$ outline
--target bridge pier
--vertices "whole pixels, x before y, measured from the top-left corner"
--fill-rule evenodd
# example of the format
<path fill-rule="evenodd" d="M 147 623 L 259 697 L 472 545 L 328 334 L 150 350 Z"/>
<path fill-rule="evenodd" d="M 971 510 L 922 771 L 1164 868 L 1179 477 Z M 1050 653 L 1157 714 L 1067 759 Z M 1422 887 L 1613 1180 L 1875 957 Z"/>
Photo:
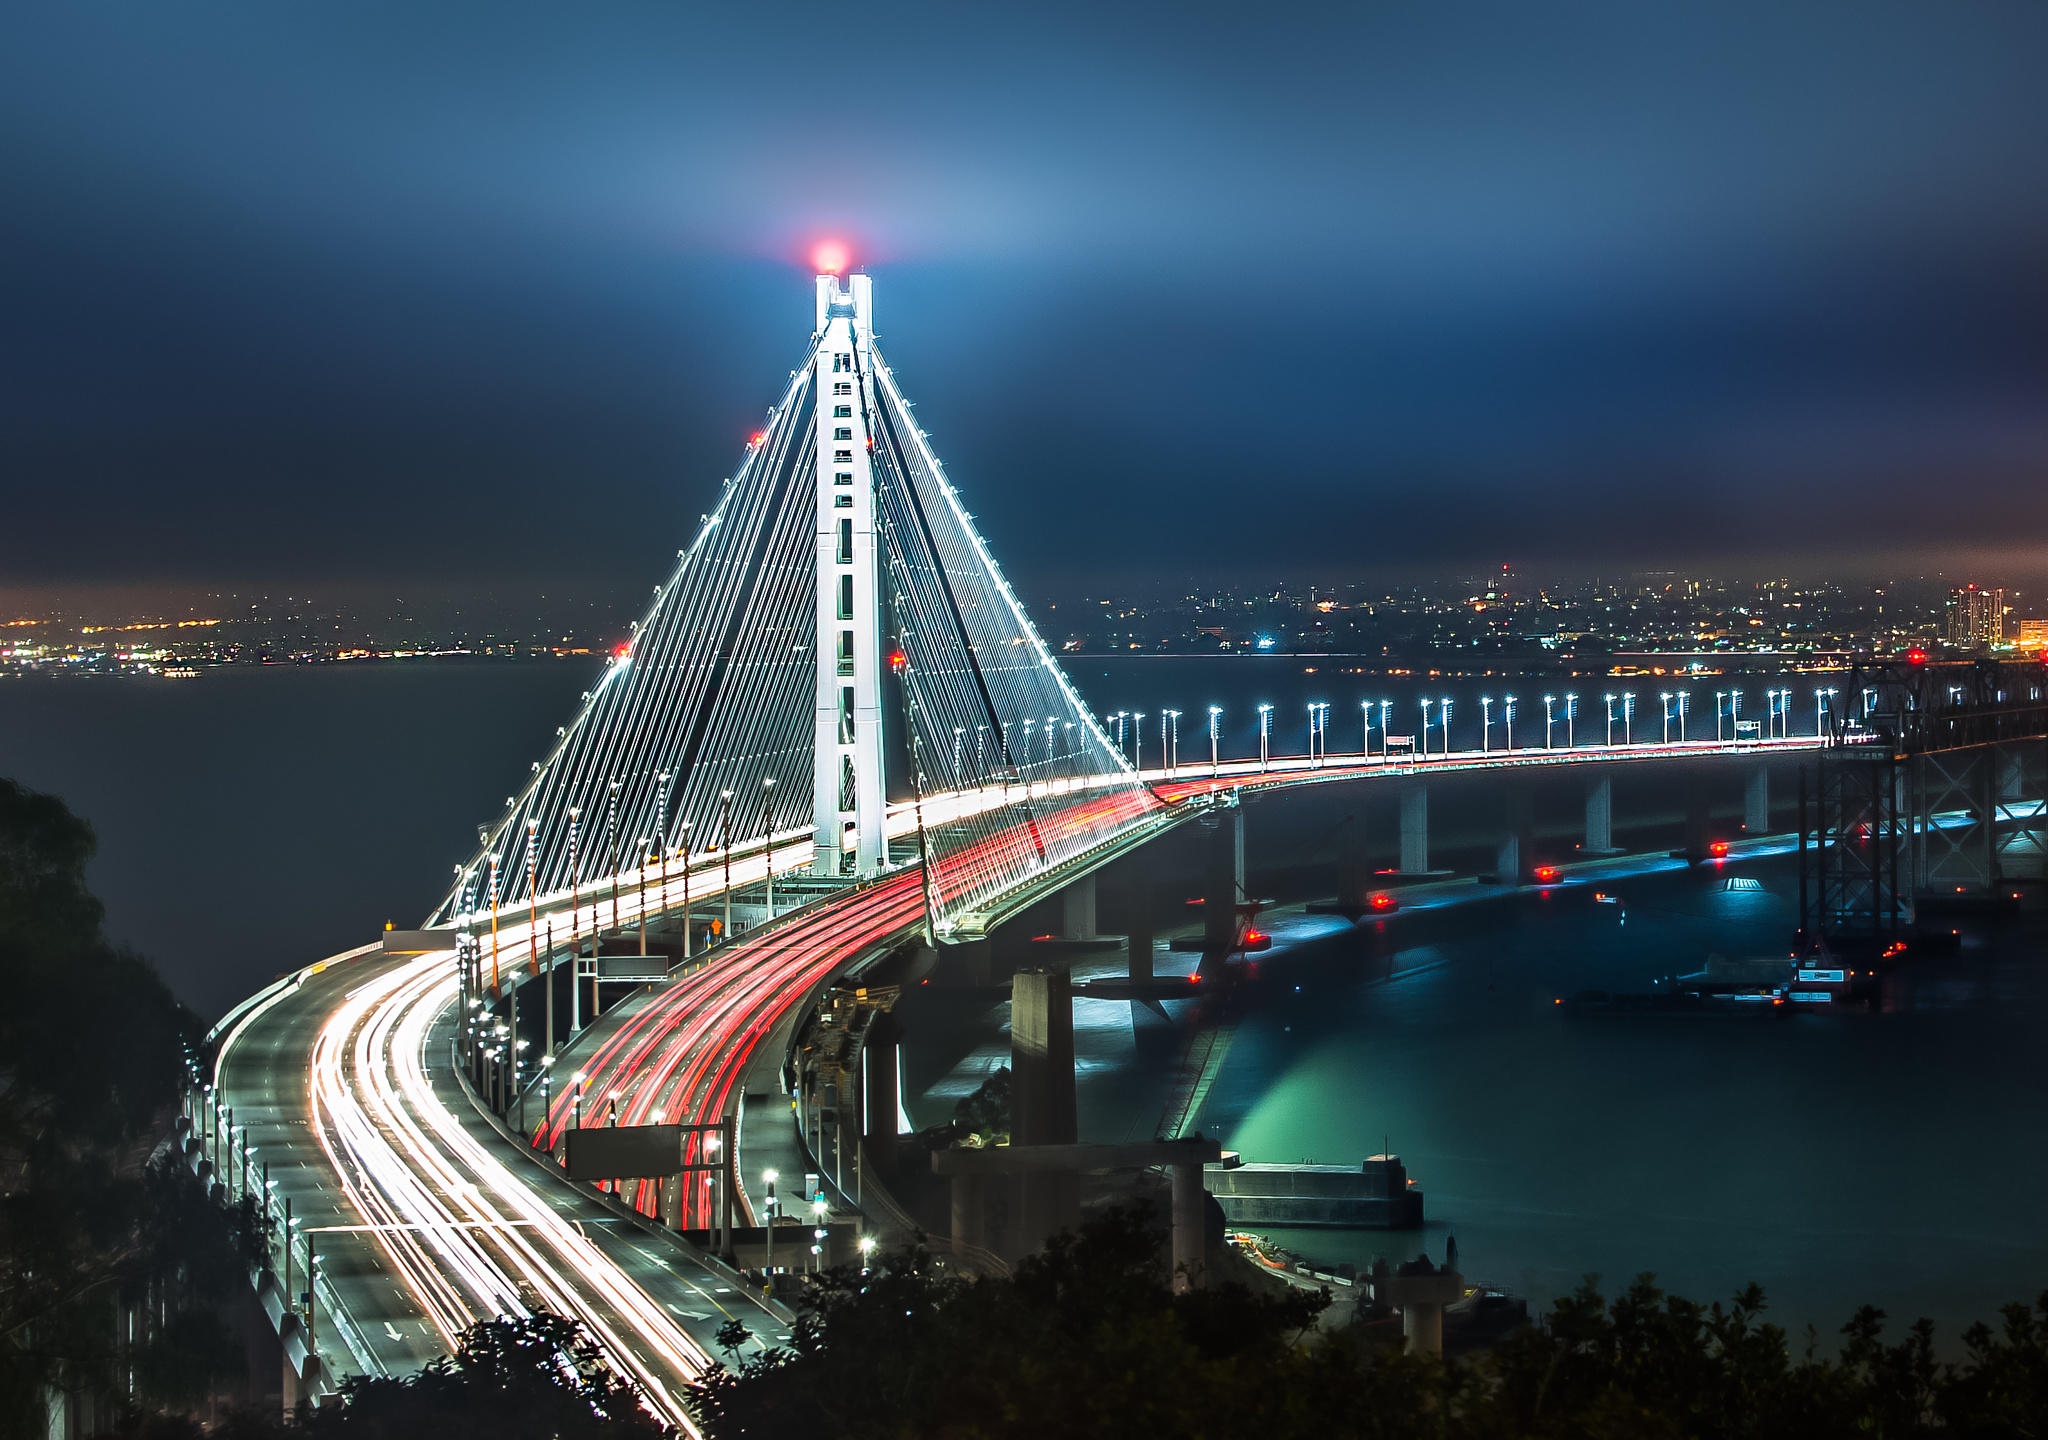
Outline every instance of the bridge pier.
<path fill-rule="evenodd" d="M 1496 853 L 1496 884 L 1516 886 L 1526 883 L 1531 878 L 1534 866 L 1533 845 L 1534 832 L 1532 796 L 1527 787 L 1510 782 L 1502 791 L 1503 827 Z"/>
<path fill-rule="evenodd" d="M 1011 1013 L 1012 1094 L 1012 1145 L 1070 1145 L 1076 1142 L 1078 1122 L 1075 1079 L 1070 970 L 1062 964 L 1021 968 L 1013 977 Z M 1037 1249 L 1049 1235 L 1078 1223 L 1078 1183 L 1073 1174 L 1040 1172 L 1019 1176 L 1019 1223 L 1007 1239 L 1019 1254 Z"/>
<path fill-rule="evenodd" d="M 1219 826 L 1215 842 L 1209 845 L 1203 893 L 1204 957 L 1229 954 L 1238 944 L 1238 904 L 1244 893 L 1242 809 L 1233 809 L 1229 829 Z"/>
<path fill-rule="evenodd" d="M 1426 785 L 1416 784 L 1402 790 L 1400 806 L 1400 871 L 1407 875 L 1424 875 L 1429 869 L 1428 822 L 1428 795 Z"/>
<path fill-rule="evenodd" d="M 900 1057 L 901 1026 L 888 1011 L 879 1012 L 870 1020 L 863 1042 L 863 1130 L 868 1154 L 885 1167 L 892 1167 L 899 1129 Z"/>
<path fill-rule="evenodd" d="M 1337 859 L 1335 909 L 1345 914 L 1362 914 L 1370 909 L 1374 878 L 1369 858 L 1365 808 L 1362 801 L 1343 824 L 1343 834 Z"/>
<path fill-rule="evenodd" d="M 1073 882 L 1062 891 L 1062 939 L 1094 939 L 1097 935 L 1097 895 L 1096 876 L 1091 873 Z"/>
<path fill-rule="evenodd" d="M 1686 860 L 1697 862 L 1710 858 L 1712 843 L 1711 794 L 1707 776 L 1691 771 L 1683 778 L 1684 808 L 1683 836 L 1680 852 Z"/>
<path fill-rule="evenodd" d="M 1744 828 L 1748 835 L 1757 836 L 1769 833 L 1770 827 L 1769 792 L 1769 776 L 1767 767 L 1759 763 L 1746 780 L 1745 795 Z"/>
<path fill-rule="evenodd" d="M 1585 819 L 1583 852 L 1589 855 L 1617 854 L 1613 839 L 1612 775 L 1603 773 L 1587 783 L 1585 791 Z"/>
<path fill-rule="evenodd" d="M 1153 890 L 1150 875 L 1141 862 L 1133 865 L 1127 883 L 1125 924 L 1127 935 L 1128 974 L 1131 979 L 1149 982 L 1153 977 L 1153 964 L 1155 945 L 1154 924 L 1152 912 Z"/>

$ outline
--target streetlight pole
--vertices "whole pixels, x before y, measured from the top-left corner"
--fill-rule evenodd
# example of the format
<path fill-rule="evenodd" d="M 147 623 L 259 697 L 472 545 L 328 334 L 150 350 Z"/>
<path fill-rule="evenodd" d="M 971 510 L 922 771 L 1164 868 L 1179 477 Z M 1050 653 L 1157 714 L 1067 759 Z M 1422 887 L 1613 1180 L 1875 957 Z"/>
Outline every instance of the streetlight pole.
<path fill-rule="evenodd" d="M 690 837 L 691 821 L 686 818 L 679 822 L 681 837 L 679 848 L 679 857 L 682 867 L 683 905 L 683 959 L 691 959 L 692 949 Z"/>
<path fill-rule="evenodd" d="M 1382 699 L 1379 703 L 1381 714 L 1382 748 L 1382 760 L 1388 759 L 1388 739 L 1390 715 L 1392 704 L 1391 700 Z"/>
<path fill-rule="evenodd" d="M 1671 705 L 1672 696 L 1671 692 L 1660 692 L 1660 706 L 1662 726 L 1662 743 L 1669 745 L 1670 739 Z"/>
<path fill-rule="evenodd" d="M 1689 703 L 1689 691 L 1678 691 L 1676 695 L 1680 743 L 1684 744 L 1687 740 L 1687 715 Z"/>
<path fill-rule="evenodd" d="M 1142 772 L 1142 760 L 1143 746 L 1142 731 L 1147 712 L 1134 712 L 1134 750 L 1137 768 Z"/>
<path fill-rule="evenodd" d="M 1566 714 L 1568 733 L 1568 749 L 1575 749 L 1575 723 L 1578 695 L 1574 692 L 1568 692 L 1565 698 L 1567 703 Z"/>
<path fill-rule="evenodd" d="M 639 954 L 644 957 L 647 953 L 647 911 L 645 895 L 645 884 L 647 876 L 647 837 L 641 836 L 636 839 L 636 865 L 637 873 Z"/>
<path fill-rule="evenodd" d="M 778 1175 L 777 1171 L 770 1169 L 763 1172 L 765 1195 L 763 1208 L 766 1252 L 764 1262 L 764 1273 L 773 1274 L 773 1227 L 776 1198 L 775 1188 Z"/>
<path fill-rule="evenodd" d="M 1271 703 L 1260 703 L 1257 708 L 1259 715 L 1260 763 L 1261 773 L 1265 773 L 1269 767 L 1270 755 L 1269 751 L 1270 721 L 1272 707 Z"/>
<path fill-rule="evenodd" d="M 1624 745 L 1632 745 L 1632 719 L 1635 696 L 1634 692 L 1624 692 L 1623 701 Z"/>
<path fill-rule="evenodd" d="M 1212 761 L 1212 779 L 1220 774 L 1220 721 L 1221 707 L 1212 705 L 1208 707 L 1209 719 L 1209 738 L 1211 743 Z"/>
<path fill-rule="evenodd" d="M 1555 696 L 1547 693 L 1544 697 L 1546 731 L 1545 750 L 1554 749 L 1553 740 L 1554 717 L 1553 710 Z"/>
<path fill-rule="evenodd" d="M 1482 696 L 1482 754 L 1490 753 L 1490 739 L 1491 715 L 1490 710 L 1493 700 L 1491 696 Z"/>
<path fill-rule="evenodd" d="M 619 927 L 619 900 L 618 867 L 619 857 L 616 840 L 618 797 L 621 782 L 615 779 L 610 782 L 609 787 L 606 828 L 606 851 L 607 863 L 612 869 L 612 927 L 615 932 Z"/>
<path fill-rule="evenodd" d="M 1608 747 L 1612 748 L 1612 730 L 1615 720 L 1614 703 L 1616 698 L 1614 694 L 1610 692 L 1603 695 L 1606 706 L 1606 738 L 1605 743 Z"/>
<path fill-rule="evenodd" d="M 1443 743 L 1443 752 L 1447 759 L 1450 752 L 1449 723 L 1452 711 L 1452 699 L 1447 696 L 1439 699 L 1439 719 L 1440 737 Z"/>
<path fill-rule="evenodd" d="M 1169 774 L 1177 774 L 1177 722 L 1181 712 L 1177 710 L 1162 711 L 1163 730 L 1162 745 L 1166 768 Z"/>
<path fill-rule="evenodd" d="M 1506 747 L 1509 752 L 1513 752 L 1514 746 L 1512 729 L 1516 702 L 1516 697 L 1507 693 L 1504 697 L 1504 716 Z"/>
<path fill-rule="evenodd" d="M 774 917 L 773 900 L 773 857 L 772 802 L 774 778 L 770 776 L 763 779 L 763 803 L 764 847 L 766 859 L 765 896 L 766 919 L 772 921 Z"/>
<path fill-rule="evenodd" d="M 1716 728 L 1716 740 L 1719 744 L 1724 741 L 1723 720 L 1727 692 L 1717 690 L 1715 694 L 1716 698 L 1715 714 Z"/>
<path fill-rule="evenodd" d="M 1362 724 L 1362 742 L 1361 759 L 1370 757 L 1371 704 L 1370 700 L 1365 700 L 1361 702 Z"/>
<path fill-rule="evenodd" d="M 1422 754 L 1426 758 L 1428 754 L 1428 733 L 1430 726 L 1429 710 L 1432 703 L 1431 699 L 1423 696 L 1419 701 L 1422 718 L 1421 732 L 1422 746 Z"/>
<path fill-rule="evenodd" d="M 721 942 L 731 940 L 732 920 L 731 817 L 733 792 L 728 789 L 721 792 L 721 847 L 724 887 Z"/>

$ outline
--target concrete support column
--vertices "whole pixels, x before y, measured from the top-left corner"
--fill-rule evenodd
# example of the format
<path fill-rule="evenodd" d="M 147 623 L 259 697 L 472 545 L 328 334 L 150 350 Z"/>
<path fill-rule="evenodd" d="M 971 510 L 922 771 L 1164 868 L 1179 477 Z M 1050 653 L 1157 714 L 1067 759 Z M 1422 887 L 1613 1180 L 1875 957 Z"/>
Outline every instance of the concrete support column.
<path fill-rule="evenodd" d="M 870 1155 L 885 1166 L 893 1155 L 898 1132 L 899 1056 L 900 1025 L 889 1012 L 880 1012 L 869 1022 L 862 1049 L 865 1077 L 863 1104 L 864 1132 Z"/>
<path fill-rule="evenodd" d="M 1751 773 L 1746 781 L 1744 831 L 1751 836 L 1768 834 L 1770 826 L 1769 795 L 1769 776 L 1766 766 L 1758 765 Z"/>
<path fill-rule="evenodd" d="M 1241 805 L 1232 807 L 1230 812 L 1233 854 L 1233 877 L 1236 893 L 1239 897 L 1248 897 L 1246 862 L 1245 813 Z"/>
<path fill-rule="evenodd" d="M 1411 1354 L 1423 1353 L 1435 1356 L 1442 1356 L 1443 1304 L 1432 1301 L 1414 1301 L 1403 1307 L 1403 1331 L 1406 1351 Z"/>
<path fill-rule="evenodd" d="M 1528 787 L 1510 782 L 1502 790 L 1503 821 L 1496 859 L 1497 884 L 1520 885 L 1529 879 L 1534 867 L 1533 846 L 1533 807 L 1531 794 Z"/>
<path fill-rule="evenodd" d="M 985 1212 L 982 1177 L 971 1174 L 955 1174 L 950 1182 L 951 1233 L 956 1242 L 980 1246 L 986 1244 Z"/>
<path fill-rule="evenodd" d="M 1062 893 L 1062 937 L 1069 939 L 1093 939 L 1097 934 L 1097 892 L 1095 875 L 1091 874 L 1071 883 Z"/>
<path fill-rule="evenodd" d="M 1416 784 L 1404 790 L 1401 797 L 1400 820 L 1400 870 L 1406 874 L 1422 874 L 1429 870 L 1428 821 L 1428 801 L 1426 785 Z"/>
<path fill-rule="evenodd" d="M 993 952 L 991 942 L 985 938 L 944 946 L 936 968 L 940 984 L 955 987 L 985 988 L 993 983 Z"/>
<path fill-rule="evenodd" d="M 1236 818 L 1242 811 L 1232 811 L 1233 819 L 1220 824 L 1213 840 L 1209 843 L 1203 890 L 1204 944 L 1205 954 L 1224 954 L 1234 948 L 1237 940 L 1237 906 L 1242 894 L 1242 831 Z"/>
<path fill-rule="evenodd" d="M 1011 1017 L 1013 1107 L 1012 1138 L 1014 1144 L 1071 1144 L 1076 1140 L 1077 1124 L 1070 971 L 1064 965 L 1044 965 L 1020 970 L 1013 979 Z"/>
<path fill-rule="evenodd" d="M 1153 979 L 1153 961 L 1155 940 L 1152 907 L 1153 894 L 1149 872 L 1140 864 L 1132 868 L 1127 884 L 1126 915 L 1125 925 L 1128 937 L 1128 954 L 1129 976 L 1137 981 Z"/>
<path fill-rule="evenodd" d="M 1336 905 L 1362 911 L 1369 908 L 1374 879 L 1369 859 L 1365 808 L 1362 801 L 1344 823 L 1336 864 Z"/>
<path fill-rule="evenodd" d="M 1012 1144 L 1017 1145 L 1073 1144 L 1077 1137 L 1077 1107 L 1075 1087 L 1070 971 L 1064 966 L 1039 966 L 1019 971 L 1013 978 L 1011 1016 L 1012 1084 Z M 1052 1233 L 1079 1222 L 1077 1177 L 1071 1174 L 1031 1173 L 1018 1177 L 1019 1221 L 1006 1238 L 1006 1248 L 1021 1254 L 1037 1250 Z"/>
<path fill-rule="evenodd" d="M 1712 843 L 1711 794 L 1707 777 L 1697 772 L 1684 776 L 1684 824 L 1681 850 L 1686 859 L 1697 861 L 1709 858 Z"/>
<path fill-rule="evenodd" d="M 1171 1169 L 1171 1245 L 1173 1269 L 1173 1289 L 1177 1292 L 1206 1287 L 1206 1194 L 1203 1183 L 1203 1167 L 1198 1164 L 1175 1164 Z"/>
<path fill-rule="evenodd" d="M 1612 817 L 1612 775 L 1603 774 L 1587 783 L 1585 794 L 1585 832 L 1583 850 L 1590 854 L 1601 854 L 1614 852 Z"/>

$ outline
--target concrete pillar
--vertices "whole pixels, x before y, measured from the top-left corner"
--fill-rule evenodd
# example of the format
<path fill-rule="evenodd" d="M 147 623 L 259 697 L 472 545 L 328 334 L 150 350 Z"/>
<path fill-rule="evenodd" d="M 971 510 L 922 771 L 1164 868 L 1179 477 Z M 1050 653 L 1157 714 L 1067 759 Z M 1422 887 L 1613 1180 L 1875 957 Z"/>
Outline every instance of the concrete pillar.
<path fill-rule="evenodd" d="M 1441 1357 L 1443 1349 L 1442 1333 L 1444 1305 L 1433 1301 L 1412 1301 L 1403 1308 L 1403 1331 L 1406 1351 L 1411 1354 L 1423 1353 Z"/>
<path fill-rule="evenodd" d="M 1062 893 L 1062 937 L 1069 939 L 1091 939 L 1097 935 L 1096 877 L 1091 874 L 1071 883 Z"/>
<path fill-rule="evenodd" d="M 1177 1292 L 1206 1287 L 1206 1194 L 1203 1183 L 1203 1167 L 1197 1163 L 1171 1166 L 1172 1215 L 1171 1221 L 1173 1276 L 1172 1287 Z"/>
<path fill-rule="evenodd" d="M 1768 834 L 1770 826 L 1768 769 L 1758 764 L 1746 779 L 1744 831 L 1751 836 Z"/>
<path fill-rule="evenodd" d="M 1011 1016 L 1012 1086 L 1012 1144 L 1073 1144 L 1077 1138 L 1077 1106 L 1075 1086 L 1070 971 L 1064 966 L 1049 965 L 1020 970 L 1013 978 Z M 1019 1220 L 1006 1237 L 1006 1248 L 1021 1254 L 1037 1250 L 1051 1234 L 1079 1223 L 1078 1178 L 1070 1174 L 1033 1173 L 1018 1177 Z"/>
<path fill-rule="evenodd" d="M 899 1056 L 900 1025 L 889 1012 L 879 1012 L 870 1020 L 863 1042 L 863 1056 L 865 1079 L 863 1102 L 864 1131 L 870 1155 L 885 1166 L 893 1155 L 898 1132 Z"/>
<path fill-rule="evenodd" d="M 1695 772 L 1684 775 L 1684 817 L 1681 850 L 1685 858 L 1695 861 L 1709 858 L 1712 843 L 1711 794 L 1706 775 Z"/>
<path fill-rule="evenodd" d="M 1011 1016 L 1011 1055 L 1013 1107 L 1012 1138 L 1014 1144 L 1070 1144 L 1076 1141 L 1077 1125 L 1070 971 L 1064 965 L 1045 965 L 1019 970 L 1013 978 Z"/>
<path fill-rule="evenodd" d="M 1365 809 L 1362 801 L 1343 824 L 1336 865 L 1336 904 L 1362 911 L 1369 908 L 1374 879 L 1368 853 Z"/>
<path fill-rule="evenodd" d="M 1585 795 L 1585 833 L 1583 849 L 1588 854 L 1603 854 L 1614 852 L 1612 821 L 1612 775 L 1603 774 L 1587 783 Z"/>
<path fill-rule="evenodd" d="M 1129 974 L 1132 979 L 1149 980 L 1153 978 L 1153 960 L 1155 939 L 1152 906 L 1153 895 L 1150 875 L 1141 864 L 1132 868 L 1127 882 L 1126 917 Z"/>
<path fill-rule="evenodd" d="M 1224 954 L 1234 948 L 1237 940 L 1237 906 L 1242 895 L 1242 832 L 1235 820 L 1243 812 L 1232 811 L 1233 820 L 1220 825 L 1208 849 L 1203 895 L 1204 931 L 1204 949 L 1207 954 Z"/>
<path fill-rule="evenodd" d="M 980 1246 L 986 1244 L 985 1210 L 981 1176 L 969 1174 L 955 1174 L 950 1181 L 951 1234 L 956 1242 Z"/>
<path fill-rule="evenodd" d="M 1428 807 L 1426 785 L 1416 784 L 1404 790 L 1401 797 L 1400 822 L 1400 870 L 1406 874 L 1421 874 L 1429 870 L 1428 841 Z"/>
<path fill-rule="evenodd" d="M 1529 878 L 1534 866 L 1533 847 L 1533 813 L 1532 796 L 1527 787 L 1509 781 L 1502 792 L 1503 820 L 1496 858 L 1497 883 L 1504 885 L 1520 885 Z"/>
<path fill-rule="evenodd" d="M 1232 807 L 1230 812 L 1233 854 L 1233 879 L 1237 896 L 1248 897 L 1246 868 L 1245 813 L 1241 805 Z"/>
<path fill-rule="evenodd" d="M 936 967 L 939 983 L 946 986 L 979 988 L 994 984 L 994 962 L 991 942 L 984 938 L 945 946 L 940 953 L 940 962 Z"/>

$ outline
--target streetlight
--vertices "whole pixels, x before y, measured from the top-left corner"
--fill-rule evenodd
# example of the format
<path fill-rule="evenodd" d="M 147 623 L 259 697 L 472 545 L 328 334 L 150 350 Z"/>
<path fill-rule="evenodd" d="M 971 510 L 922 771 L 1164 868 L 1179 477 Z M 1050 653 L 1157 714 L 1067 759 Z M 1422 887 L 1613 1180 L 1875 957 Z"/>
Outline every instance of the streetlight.
<path fill-rule="evenodd" d="M 1682 745 L 1687 742 L 1687 717 L 1689 702 L 1689 691 L 1682 690 L 1676 693 L 1676 707 L 1679 725 L 1679 740 Z"/>
<path fill-rule="evenodd" d="M 1429 709 L 1433 701 L 1427 697 L 1422 697 L 1419 702 L 1422 715 L 1422 753 L 1426 757 L 1428 753 L 1428 731 L 1430 727 Z"/>
<path fill-rule="evenodd" d="M 1516 697 L 1508 693 L 1504 698 L 1504 716 L 1506 747 L 1511 753 L 1514 748 L 1512 728 L 1515 711 Z"/>
<path fill-rule="evenodd" d="M 1612 747 L 1612 731 L 1615 720 L 1614 704 L 1616 697 L 1613 693 L 1609 692 L 1603 696 L 1606 706 L 1606 738 L 1605 742 L 1608 747 Z"/>
<path fill-rule="evenodd" d="M 1567 703 L 1566 714 L 1568 733 L 1568 749 L 1575 748 L 1575 723 L 1577 704 L 1579 697 L 1575 692 L 1568 692 L 1565 698 Z"/>
<path fill-rule="evenodd" d="M 762 807 L 766 864 L 765 918 L 770 921 L 774 919 L 773 898 L 773 849 L 772 808 L 774 776 L 763 777 Z"/>
<path fill-rule="evenodd" d="M 1660 692 L 1660 705 L 1662 725 L 1662 744 L 1670 744 L 1671 701 L 1673 697 L 1671 692 Z"/>
<path fill-rule="evenodd" d="M 1545 722 L 1546 726 L 1545 747 L 1546 751 L 1553 748 L 1553 729 L 1554 721 L 1553 708 L 1555 696 L 1547 693 L 1543 698 L 1545 709 Z"/>
<path fill-rule="evenodd" d="M 1482 696 L 1482 754 L 1490 752 L 1490 739 L 1491 715 L 1490 710 L 1493 700 L 1491 696 Z"/>
<path fill-rule="evenodd" d="M 1816 715 L 1816 738 L 1820 738 L 1824 732 L 1823 710 L 1831 703 L 1832 697 L 1838 692 L 1834 686 L 1823 689 L 1817 687 L 1814 692 Z"/>
<path fill-rule="evenodd" d="M 731 819 L 733 792 L 727 788 L 720 793 L 721 845 L 724 889 L 723 918 L 720 928 L 721 943 L 731 939 L 733 895 L 731 861 Z"/>
<path fill-rule="evenodd" d="M 581 1107 L 589 1076 L 586 1071 L 580 1070 L 572 1076 L 576 1089 L 572 1097 L 573 1119 L 573 1128 L 581 1130 Z"/>
<path fill-rule="evenodd" d="M 1632 720 L 1635 697 L 1634 692 L 1624 692 L 1623 699 L 1624 745 L 1632 745 Z"/>
<path fill-rule="evenodd" d="M 773 1274 L 772 1253 L 773 1227 L 776 1198 L 775 1187 L 779 1172 L 771 1168 L 762 1172 L 766 1192 L 764 1200 L 764 1230 L 766 1237 L 766 1252 L 763 1272 Z"/>
<path fill-rule="evenodd" d="M 1452 711 L 1452 699 L 1446 696 L 1439 700 L 1439 728 L 1446 758 L 1450 754 L 1449 731 L 1449 723 Z"/>
<path fill-rule="evenodd" d="M 1169 772 L 1177 774 L 1178 763 L 1177 754 L 1177 722 L 1181 712 L 1177 710 L 1167 710 L 1162 712 L 1163 728 L 1162 747 L 1167 756 L 1166 764 Z"/>
<path fill-rule="evenodd" d="M 1362 743 L 1361 758 L 1370 758 L 1371 702 L 1368 700 L 1362 700 L 1361 704 L 1362 720 Z"/>
<path fill-rule="evenodd" d="M 1269 742 L 1272 705 L 1268 703 L 1260 703 L 1257 708 L 1259 715 L 1260 765 L 1261 773 L 1265 773 L 1269 766 Z"/>
<path fill-rule="evenodd" d="M 1723 715 L 1728 691 L 1716 690 L 1716 701 L 1715 715 L 1716 725 L 1716 739 L 1717 743 L 1724 741 L 1723 726 Z"/>
<path fill-rule="evenodd" d="M 1387 745 L 1388 727 L 1392 705 L 1392 701 L 1383 699 L 1379 702 L 1381 714 L 1382 748 L 1382 759 L 1386 759 L 1388 754 Z"/>
<path fill-rule="evenodd" d="M 871 1263 L 872 1256 L 877 1246 L 877 1242 L 873 1236 L 863 1235 L 858 1239 L 858 1247 L 861 1258 L 863 1275 L 867 1274 Z"/>
<path fill-rule="evenodd" d="M 1142 763 L 1143 741 L 1142 735 L 1146 712 L 1134 712 L 1134 752 L 1137 768 L 1142 772 Z"/>
<path fill-rule="evenodd" d="M 1211 743 L 1212 761 L 1212 779 L 1220 773 L 1220 721 L 1221 707 L 1212 704 L 1208 709 L 1209 719 L 1209 738 Z"/>

